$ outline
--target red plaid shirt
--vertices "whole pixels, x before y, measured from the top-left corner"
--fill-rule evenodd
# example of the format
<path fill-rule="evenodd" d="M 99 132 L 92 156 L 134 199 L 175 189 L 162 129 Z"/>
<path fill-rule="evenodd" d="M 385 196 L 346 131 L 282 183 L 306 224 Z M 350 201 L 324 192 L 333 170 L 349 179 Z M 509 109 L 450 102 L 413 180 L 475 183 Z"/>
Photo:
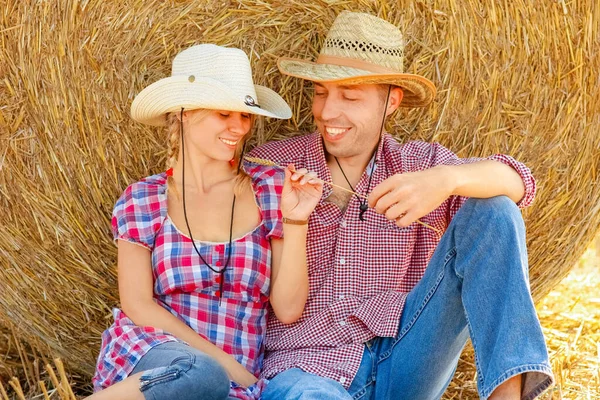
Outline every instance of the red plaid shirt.
<path fill-rule="evenodd" d="M 113 211 L 112 226 L 115 240 L 126 240 L 151 250 L 151 265 L 154 283 L 152 296 L 157 303 L 177 317 L 204 338 L 231 355 L 251 373 L 257 376 L 261 370 L 270 278 L 271 251 L 269 238 L 281 238 L 283 234 L 279 204 L 284 174 L 272 168 L 249 164 L 244 166 L 251 178 L 257 204 L 260 208 L 262 221 L 256 228 L 231 243 L 231 262 L 225 272 L 222 299 L 219 292 L 221 275 L 213 273 L 199 258 L 190 239 L 173 224 L 167 213 L 167 173 L 150 176 L 129 186 L 118 200 Z M 151 326 L 138 326 L 119 309 L 113 309 L 115 322 L 102 334 L 101 349 L 93 382 L 96 392 L 128 377 L 142 357 L 156 345 L 179 340 L 167 332 Z M 229 244 L 196 240 L 196 245 L 206 261 L 218 268 L 222 267 L 229 252 Z M 247 400 L 259 397 L 265 382 L 259 381 L 257 385 L 245 389 L 232 382 L 229 396 Z"/>
<path fill-rule="evenodd" d="M 351 199 L 345 213 L 327 199 L 333 190 L 325 185 L 323 196 L 310 218 L 307 249 L 310 289 L 307 303 L 302 317 L 294 324 L 284 325 L 271 313 L 268 320 L 263 376 L 269 378 L 287 369 L 296 367 L 308 372 L 336 380 L 348 388 L 360 365 L 365 342 L 377 336 L 392 337 L 396 335 L 407 294 L 422 277 L 441 235 L 430 229 L 415 223 L 402 229 L 370 209 L 365 214 L 365 221 L 358 220 L 360 201 L 355 195 Z M 441 145 L 421 142 L 398 143 L 392 136 L 386 133 L 379 146 L 371 189 L 394 174 L 424 170 L 439 165 L 455 165 L 476 162 L 482 159 L 461 159 Z M 282 164 L 294 163 L 297 168 L 306 168 L 317 173 L 322 180 L 331 181 L 331 175 L 326 163 L 322 140 L 318 132 L 281 141 L 269 143 L 252 151 L 251 156 L 269 159 Z M 466 198 L 453 196 L 420 220 L 443 232 Z M 523 208 L 532 203 L 535 193 L 535 181 L 527 167 L 507 155 L 495 155 L 488 158 L 511 166 L 520 174 L 525 185 L 525 195 L 518 205 Z M 369 177 L 366 171 L 355 188 L 358 193 L 366 193 Z"/>

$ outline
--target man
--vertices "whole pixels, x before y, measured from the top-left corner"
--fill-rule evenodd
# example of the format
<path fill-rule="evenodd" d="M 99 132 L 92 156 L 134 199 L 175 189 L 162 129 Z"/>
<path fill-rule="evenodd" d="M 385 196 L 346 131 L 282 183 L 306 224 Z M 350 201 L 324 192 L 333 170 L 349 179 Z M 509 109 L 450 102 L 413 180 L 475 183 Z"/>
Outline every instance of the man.
<path fill-rule="evenodd" d="M 423 77 L 402 73 L 403 40 L 397 27 L 367 14 L 342 12 L 335 20 L 316 63 L 292 59 L 279 60 L 280 72 L 312 81 L 315 89 L 312 109 L 318 132 L 260 146 L 250 155 L 284 164 L 294 163 L 300 174 L 307 170 L 318 172 L 319 177 L 356 193 L 326 186 L 321 201 L 310 218 L 307 253 L 310 284 L 308 301 L 300 321 L 286 326 L 271 315 L 267 331 L 264 376 L 272 380 L 263 394 L 263 399 L 431 399 L 440 398 L 452 378 L 461 351 L 469 336 L 475 348 L 478 390 L 481 398 L 535 398 L 554 382 L 546 348 L 529 290 L 524 225 L 518 208 L 530 205 L 535 195 L 535 182 L 528 168 L 510 157 L 498 154 L 487 159 L 461 159 L 440 145 L 417 142 L 401 144 L 383 131 L 383 120 L 399 107 L 426 106 L 435 96 L 435 86 Z"/>

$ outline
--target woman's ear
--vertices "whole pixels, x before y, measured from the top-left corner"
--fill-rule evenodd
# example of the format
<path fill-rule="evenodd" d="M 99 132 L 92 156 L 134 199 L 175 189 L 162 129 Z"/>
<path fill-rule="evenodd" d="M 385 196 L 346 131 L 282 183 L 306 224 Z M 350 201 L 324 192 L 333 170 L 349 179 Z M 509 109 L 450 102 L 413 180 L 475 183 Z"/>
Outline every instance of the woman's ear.
<path fill-rule="evenodd" d="M 184 110 L 183 113 L 181 110 L 176 112 L 175 111 L 176 117 L 181 123 L 182 119 L 185 123 L 189 117 L 189 112 Z"/>

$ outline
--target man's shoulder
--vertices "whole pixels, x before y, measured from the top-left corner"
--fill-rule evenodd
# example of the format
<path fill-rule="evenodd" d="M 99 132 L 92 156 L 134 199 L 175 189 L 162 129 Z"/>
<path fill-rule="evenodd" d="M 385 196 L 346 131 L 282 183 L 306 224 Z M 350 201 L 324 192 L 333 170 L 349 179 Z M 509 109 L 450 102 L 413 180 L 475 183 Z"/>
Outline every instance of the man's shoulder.
<path fill-rule="evenodd" d="M 437 143 L 431 143 L 417 140 L 405 142 L 401 142 L 392 136 L 390 134 L 387 139 L 387 150 L 391 155 L 404 158 L 429 158 L 435 152 L 438 145 Z"/>
<path fill-rule="evenodd" d="M 431 168 L 435 159 L 436 155 L 443 147 L 436 143 L 427 142 L 418 140 L 405 142 L 400 142 L 390 135 L 386 141 L 386 162 L 390 164 L 394 172 L 407 172 Z"/>

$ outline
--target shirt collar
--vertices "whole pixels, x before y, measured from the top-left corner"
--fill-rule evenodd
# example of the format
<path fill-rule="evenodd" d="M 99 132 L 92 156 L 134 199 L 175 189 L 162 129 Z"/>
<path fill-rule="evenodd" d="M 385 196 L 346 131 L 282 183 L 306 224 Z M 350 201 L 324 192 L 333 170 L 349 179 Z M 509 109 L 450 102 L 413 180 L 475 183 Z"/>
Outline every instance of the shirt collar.
<path fill-rule="evenodd" d="M 317 173 L 320 179 L 330 182 L 332 181 L 331 173 L 327 164 L 325 155 L 325 151 L 322 137 L 318 131 L 312 133 L 306 148 L 306 167 L 309 171 L 313 171 Z M 378 165 L 381 165 L 383 159 L 385 159 L 384 150 L 386 148 L 385 143 L 391 137 L 388 133 L 384 131 L 378 145 L 377 152 L 375 156 L 375 160 L 376 164 L 373 170 L 374 172 L 378 170 Z M 323 194 L 321 200 L 328 198 L 331 194 L 333 188 L 329 185 L 324 185 Z M 366 168 L 365 174 L 367 177 L 371 173 L 373 157 Z"/>

